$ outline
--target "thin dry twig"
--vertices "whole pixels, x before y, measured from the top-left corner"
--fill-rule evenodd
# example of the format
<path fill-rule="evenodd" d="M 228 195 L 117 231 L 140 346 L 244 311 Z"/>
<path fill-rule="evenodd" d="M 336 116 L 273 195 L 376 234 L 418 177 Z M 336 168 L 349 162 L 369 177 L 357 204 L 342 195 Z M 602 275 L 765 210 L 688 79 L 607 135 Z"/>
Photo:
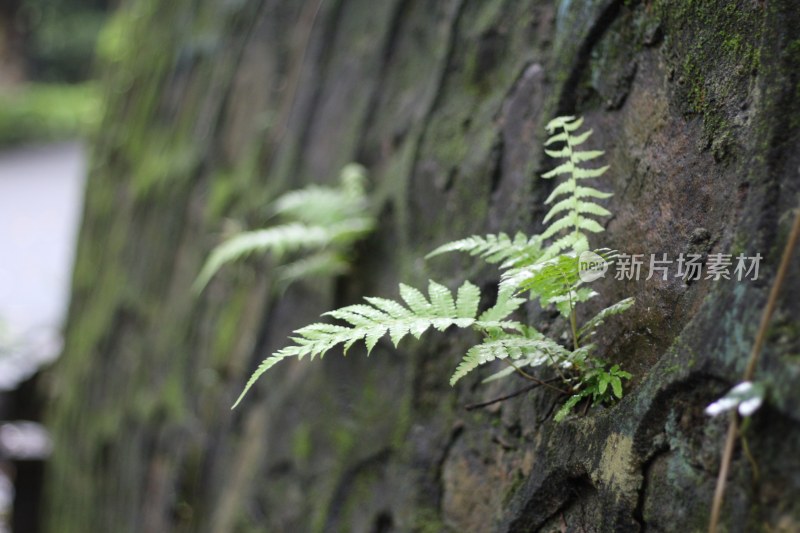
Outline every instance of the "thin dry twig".
<path fill-rule="evenodd" d="M 489 406 L 516 397 L 542 385 L 539 383 L 532 383 L 532 384 L 521 389 L 519 389 L 506 395 L 487 401 L 478 403 L 468 404 L 464 408 L 469 411 Z M 549 383 L 560 380 L 558 378 L 554 378 L 545 381 Z"/>
<path fill-rule="evenodd" d="M 548 381 L 544 381 L 529 374 L 513 363 L 507 359 L 502 359 L 504 362 L 514 368 L 516 372 L 524 378 L 535 383 L 546 387 L 558 392 L 562 394 L 570 394 L 570 392 L 554 386 L 549 383 Z"/>

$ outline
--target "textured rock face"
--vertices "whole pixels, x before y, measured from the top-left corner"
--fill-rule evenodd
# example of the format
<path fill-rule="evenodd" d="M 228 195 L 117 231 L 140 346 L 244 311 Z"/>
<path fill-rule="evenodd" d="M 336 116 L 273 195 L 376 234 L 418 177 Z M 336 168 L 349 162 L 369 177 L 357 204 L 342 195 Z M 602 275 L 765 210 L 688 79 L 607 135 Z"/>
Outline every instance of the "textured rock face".
<path fill-rule="evenodd" d="M 740 376 L 798 198 L 800 179 L 800 9 L 793 0 L 688 1 L 348 0 L 197 2 L 138 0 L 119 15 L 116 30 L 133 38 L 101 47 L 110 101 L 105 127 L 97 139 L 63 358 L 49 378 L 57 453 L 49 466 L 48 501 L 50 531 L 672 531 L 702 531 L 707 518 L 725 428 L 722 420 L 707 420 L 702 409 Z M 612 169 L 602 187 L 614 192 L 604 244 L 631 253 L 761 253 L 764 257 L 758 282 L 604 281 L 605 304 L 632 294 L 637 307 L 603 331 L 603 354 L 636 374 L 621 404 L 555 425 L 550 417 L 558 398 L 538 390 L 480 411 L 463 407 L 521 387 L 513 379 L 481 386 L 477 375 L 452 390 L 446 380 L 472 339 L 450 333 L 393 348 L 380 344 L 368 361 L 362 354 L 280 365 L 233 414 L 228 408 L 257 362 L 285 343 L 286 334 L 331 308 L 370 295 L 395 296 L 398 280 L 419 284 L 430 277 L 453 286 L 465 277 L 489 287 L 498 274 L 462 257 L 419 260 L 433 246 L 474 233 L 539 229 L 550 184 L 533 179 L 552 165 L 541 149 L 546 121 L 564 112 L 584 115 Z M 200 299 L 190 295 L 191 280 L 230 219 L 251 227 L 264 223 L 263 205 L 284 189 L 335 179 L 340 167 L 353 159 L 367 165 L 381 226 L 358 253 L 353 274 L 329 284 L 294 285 L 280 300 L 270 291 L 270 264 L 261 260 L 227 269 Z M 748 460 L 737 452 L 723 515 L 729 532 L 800 529 L 800 395 L 797 266 L 793 268 L 757 374 L 770 388 L 770 404 L 756 415 L 746 437 L 761 472 L 756 484 Z M 533 307 L 527 318 L 557 333 L 561 325 Z"/>

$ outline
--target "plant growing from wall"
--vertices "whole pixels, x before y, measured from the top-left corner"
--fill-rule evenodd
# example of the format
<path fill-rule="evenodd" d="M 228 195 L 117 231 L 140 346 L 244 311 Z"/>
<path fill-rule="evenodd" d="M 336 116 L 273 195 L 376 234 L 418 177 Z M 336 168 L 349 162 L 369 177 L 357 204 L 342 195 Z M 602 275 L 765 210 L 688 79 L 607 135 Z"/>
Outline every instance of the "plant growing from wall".
<path fill-rule="evenodd" d="M 631 378 L 630 374 L 594 355 L 596 347 L 590 341 L 598 327 L 611 316 L 626 311 L 634 302 L 628 297 L 581 323 L 577 311 L 582 304 L 598 295 L 581 280 L 580 255 L 589 250 L 589 234 L 605 231 L 596 219 L 611 213 L 597 202 L 611 196 L 587 184 L 585 180 L 602 176 L 609 167 L 587 168 L 582 164 L 600 158 L 604 152 L 578 149 L 592 134 L 591 130 L 579 133 L 583 118 L 557 117 L 546 126 L 550 136 L 545 145 L 546 154 L 562 162 L 542 177 L 548 179 L 564 176 L 545 203 L 553 205 L 545 218 L 547 226 L 542 234 L 529 237 L 519 232 L 513 239 L 505 234 L 475 236 L 445 244 L 429 254 L 428 258 L 451 252 L 466 253 L 498 266 L 502 274 L 495 305 L 479 313 L 480 289 L 466 280 L 454 294 L 447 287 L 429 280 L 427 295 L 402 283 L 399 287 L 401 301 L 375 297 L 364 298 L 366 303 L 348 306 L 324 314 L 342 323 L 315 323 L 295 331 L 292 344 L 276 352 L 262 362 L 248 382 L 233 407 L 238 404 L 260 376 L 283 359 L 321 356 L 340 344 L 345 353 L 358 341 L 364 341 L 368 355 L 380 339 L 387 335 L 395 346 L 408 335 L 418 338 L 430 328 L 443 331 L 451 327 L 474 330 L 482 335 L 482 341 L 468 350 L 450 379 L 451 386 L 474 370 L 495 360 L 505 361 L 509 367 L 487 379 L 495 379 L 515 373 L 567 395 L 568 399 L 555 418 L 561 420 L 584 399 L 594 404 L 610 403 L 623 396 L 623 381 Z M 571 339 L 568 347 L 543 334 L 532 325 L 518 322 L 511 316 L 525 303 L 527 299 L 537 299 L 543 307 L 554 306 L 569 324 Z M 558 381 L 546 382 L 525 371 L 526 367 L 553 369 Z M 600 249 L 603 260 L 613 259 L 613 252 Z"/>
<path fill-rule="evenodd" d="M 728 474 L 731 464 L 737 436 L 741 438 L 742 448 L 752 467 L 754 480 L 758 479 L 758 466 L 749 448 L 745 434 L 750 418 L 762 405 L 767 394 L 766 388 L 763 383 L 753 382 L 763 346 L 766 341 L 768 328 L 773 314 L 777 307 L 784 283 L 789 274 L 789 267 L 795 250 L 800 240 L 800 209 L 798 209 L 787 241 L 784 247 L 780 265 L 772 284 L 767 301 L 762 313 L 760 322 L 743 376 L 743 380 L 730 390 L 726 395 L 707 406 L 706 413 L 714 417 L 725 412 L 729 412 L 729 422 L 713 499 L 710 513 L 708 533 L 716 533 L 720 520 Z M 740 429 L 739 414 L 743 419 Z"/>
<path fill-rule="evenodd" d="M 275 200 L 270 208 L 272 214 L 280 219 L 283 223 L 266 228 L 240 233 L 225 241 L 214 249 L 205 263 L 194 284 L 195 292 L 201 292 L 215 274 L 226 264 L 243 258 L 255 253 L 270 253 L 278 265 L 278 282 L 284 286 L 296 280 L 313 276 L 333 276 L 346 272 L 353 245 L 371 232 L 375 224 L 374 218 L 369 212 L 364 188 L 366 179 L 364 167 L 356 164 L 348 164 L 342 169 L 339 187 L 311 186 L 287 193 Z"/>

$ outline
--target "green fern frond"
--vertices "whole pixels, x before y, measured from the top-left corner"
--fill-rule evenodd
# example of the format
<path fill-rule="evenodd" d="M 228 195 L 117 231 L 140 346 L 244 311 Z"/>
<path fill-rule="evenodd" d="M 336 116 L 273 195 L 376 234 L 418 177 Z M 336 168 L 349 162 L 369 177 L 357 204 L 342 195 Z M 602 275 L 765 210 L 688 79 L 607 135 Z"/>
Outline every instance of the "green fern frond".
<path fill-rule="evenodd" d="M 605 228 L 589 216 L 610 216 L 610 211 L 590 199 L 604 199 L 611 195 L 591 187 L 578 185 L 579 180 L 601 177 L 608 170 L 608 166 L 597 168 L 582 168 L 580 164 L 597 158 L 603 155 L 602 151 L 581 151 L 574 149 L 585 142 L 592 135 L 592 129 L 579 134 L 574 133 L 583 125 L 583 119 L 566 116 L 557 118 L 549 122 L 546 128 L 551 135 L 545 144 L 564 143 L 563 147 L 558 150 L 545 149 L 545 153 L 552 157 L 568 160 L 541 176 L 546 179 L 566 174 L 567 179 L 555 187 L 545 203 L 549 204 L 562 197 L 549 211 L 544 219 L 545 223 L 555 218 L 549 225 L 541 236 L 544 241 L 566 231 L 575 236 L 567 239 L 559 238 L 544 250 L 543 259 L 552 258 L 565 251 L 571 251 L 578 254 L 589 249 L 586 234 L 603 232 Z"/>
<path fill-rule="evenodd" d="M 269 251 L 278 259 L 286 253 L 306 249 L 321 248 L 330 242 L 331 235 L 329 231 L 322 227 L 312 227 L 299 223 L 292 223 L 266 229 L 243 232 L 227 240 L 214 249 L 205 263 L 194 284 L 194 290 L 199 293 L 222 266 L 256 252 Z"/>
<path fill-rule="evenodd" d="M 364 189 L 365 181 L 365 170 L 362 166 L 355 164 L 350 164 L 345 166 L 340 174 L 340 187 L 330 187 L 313 185 L 297 190 L 288 192 L 276 199 L 271 208 L 272 212 L 285 219 L 297 221 L 312 225 L 325 225 L 338 222 L 352 217 L 363 216 L 367 207 L 367 200 Z"/>
<path fill-rule="evenodd" d="M 537 296 L 543 308 L 553 304 L 562 316 L 569 316 L 573 307 L 579 303 L 586 302 L 598 294 L 590 288 L 582 285 L 580 278 L 579 257 L 572 253 L 567 253 L 527 266 L 510 270 L 501 278 L 501 286 L 503 290 L 510 291 L 514 293 L 529 291 L 532 298 Z"/>
<path fill-rule="evenodd" d="M 572 394 L 555 418 L 561 420 L 582 400 L 607 404 L 622 396 L 622 382 L 631 375 L 593 356 L 596 346 L 586 341 L 607 318 L 625 311 L 634 303 L 631 297 L 602 310 L 582 325 L 578 321 L 577 305 L 598 295 L 581 281 L 579 255 L 589 249 L 588 234 L 605 231 L 597 219 L 612 214 L 597 202 L 612 195 L 585 184 L 585 180 L 601 177 L 609 167 L 587 168 L 582 165 L 602 157 L 603 151 L 577 149 L 589 140 L 593 130 L 580 132 L 584 119 L 566 116 L 555 118 L 549 123 L 545 154 L 565 160 L 541 177 L 545 179 L 564 177 L 554 188 L 545 203 L 551 206 L 544 220 L 545 230 L 532 238 L 518 232 L 513 238 L 504 233 L 474 236 L 445 244 L 428 253 L 427 258 L 450 252 L 462 252 L 499 266 L 502 273 L 495 304 L 479 314 L 480 290 L 467 281 L 454 293 L 444 286 L 430 280 L 426 294 L 408 285 L 399 285 L 400 300 L 365 297 L 365 302 L 325 313 L 340 324 L 316 323 L 296 330 L 291 338 L 294 343 L 276 351 L 258 366 L 233 407 L 237 406 L 261 375 L 285 358 L 321 357 L 330 350 L 340 346 L 344 353 L 360 341 L 364 343 L 368 356 L 380 340 L 387 336 L 396 347 L 407 336 L 419 338 L 430 329 L 443 331 L 451 327 L 469 328 L 484 334 L 483 341 L 467 350 L 450 379 L 451 386 L 477 368 L 495 360 L 506 360 L 510 365 L 483 381 L 490 381 L 510 374 L 520 368 L 548 365 L 557 369 L 565 390 Z M 260 245 L 279 256 L 296 251 L 313 252 L 283 267 L 282 274 L 288 281 L 322 271 L 337 271 L 344 267 L 347 246 L 372 228 L 372 218 L 366 215 L 362 168 L 346 168 L 339 188 L 312 187 L 285 195 L 275 202 L 273 211 L 303 230 L 303 237 L 287 243 Z M 554 306 L 569 322 L 572 335 L 571 350 L 533 328 L 510 318 L 527 301 L 517 295 L 527 292 L 543 306 Z M 250 234 L 251 242 L 235 244 L 216 257 L 202 278 L 204 284 L 224 262 L 253 251 L 255 236 Z M 614 251 L 604 249 L 595 251 L 607 261 L 614 260 Z"/>
<path fill-rule="evenodd" d="M 569 360 L 570 352 L 554 341 L 529 327 L 525 327 L 525 333 L 500 331 L 494 332 L 481 343 L 471 348 L 465 355 L 450 380 L 451 386 L 472 371 L 480 366 L 495 360 L 509 359 L 514 360 L 516 367 L 529 366 L 536 366 L 546 363 L 554 363 Z M 512 366 L 492 376 L 485 381 L 509 374 L 516 370 Z"/>
<path fill-rule="evenodd" d="M 541 261 L 529 266 L 507 271 L 501 280 L 501 287 L 507 290 L 518 291 L 528 291 L 539 297 L 543 306 L 553 303 L 555 299 L 569 294 L 570 290 L 574 289 L 579 280 L 579 266 L 578 257 L 572 254 L 564 254 L 553 258 Z"/>
<path fill-rule="evenodd" d="M 584 324 L 580 329 L 578 333 L 580 339 L 582 340 L 593 334 L 598 327 L 609 317 L 623 313 L 632 307 L 635 302 L 633 296 L 622 300 L 602 310 Z"/>
<path fill-rule="evenodd" d="M 479 322 L 485 324 L 502 323 L 506 323 L 509 316 L 525 303 L 524 299 L 515 296 L 516 290 L 500 287 L 495 305 L 491 307 L 482 313 L 479 318 Z"/>
<path fill-rule="evenodd" d="M 374 222 L 368 218 L 357 218 L 327 226 L 312 226 L 301 223 L 291 223 L 260 230 L 244 232 L 237 235 L 224 242 L 212 251 L 196 280 L 193 288 L 197 293 L 201 292 L 213 276 L 226 264 L 243 258 L 254 253 L 270 252 L 275 259 L 279 260 L 286 255 L 293 252 L 322 249 L 333 244 L 347 246 L 370 232 Z"/>
<path fill-rule="evenodd" d="M 491 264 L 501 263 L 501 268 L 509 268 L 516 265 L 529 263 L 535 261 L 541 254 L 541 240 L 536 236 L 528 238 L 525 234 L 518 232 L 513 239 L 504 233 L 481 236 L 476 235 L 442 245 L 426 255 L 426 259 L 450 252 L 461 252 L 478 257 Z"/>
<path fill-rule="evenodd" d="M 340 174 L 340 181 L 342 189 L 348 197 L 357 200 L 363 199 L 365 194 L 367 179 L 366 169 L 362 165 L 355 163 L 348 163 L 343 168 Z"/>
<path fill-rule="evenodd" d="M 337 252 L 324 250 L 305 257 L 302 257 L 292 262 L 281 266 L 277 269 L 278 273 L 278 281 L 284 287 L 300 279 L 308 279 L 321 276 L 334 276 L 342 274 L 346 272 L 350 266 L 348 261 L 341 253 Z"/>
<path fill-rule="evenodd" d="M 195 292 L 200 293 L 215 274 L 226 264 L 256 253 L 268 252 L 278 261 L 291 253 L 320 251 L 320 255 L 298 260 L 286 266 L 281 275 L 281 282 L 289 282 L 311 274 L 335 275 L 341 272 L 346 253 L 354 243 L 373 230 L 375 220 L 368 212 L 364 189 L 365 171 L 360 165 L 350 164 L 342 170 L 339 188 L 316 186 L 311 186 L 284 194 L 273 203 L 272 211 L 285 219 L 286 223 L 268 228 L 240 233 L 217 246 L 210 254 L 193 286 Z"/>
<path fill-rule="evenodd" d="M 598 295 L 598 293 L 588 287 L 583 287 L 573 286 L 564 292 L 564 294 L 552 296 L 544 301 L 548 304 L 554 304 L 561 315 L 566 317 L 570 314 L 572 310 L 577 304 L 585 302 Z"/>
<path fill-rule="evenodd" d="M 486 383 L 497 380 L 512 374 L 519 368 L 531 366 L 537 366 L 543 364 L 548 358 L 548 352 L 532 352 L 528 355 L 520 358 L 514 362 L 514 366 L 509 366 L 483 379 L 481 383 Z M 533 327 L 521 324 L 518 330 L 520 335 L 525 338 L 534 340 L 547 339 L 544 335 Z M 560 365 L 564 366 L 569 363 L 561 361 Z M 504 333 L 508 335 L 514 335 L 517 333 Z M 555 362 L 556 358 L 552 360 L 547 362 Z"/>
<path fill-rule="evenodd" d="M 299 190 L 289 192 L 277 199 L 272 206 L 271 212 L 286 220 L 294 220 L 313 225 L 321 225 L 347 217 L 350 213 L 362 210 L 362 205 L 346 196 L 343 191 L 327 187 L 312 185 Z"/>
<path fill-rule="evenodd" d="M 367 303 L 348 306 L 325 314 L 349 324 L 345 326 L 318 323 L 296 330 L 292 339 L 295 343 L 276 352 L 261 364 L 251 378 L 234 406 L 238 404 L 255 381 L 276 363 L 288 357 L 298 358 L 322 356 L 337 345 L 342 345 L 345 353 L 358 341 L 364 341 L 369 355 L 379 339 L 387 334 L 396 347 L 402 339 L 409 335 L 418 338 L 430 328 L 443 331 L 452 325 L 461 328 L 475 327 L 480 330 L 519 329 L 519 323 L 502 319 L 521 306 L 522 300 L 507 296 L 498 299 L 497 304 L 476 318 L 480 297 L 480 289 L 467 281 L 462 285 L 455 296 L 443 285 L 430 280 L 428 290 L 428 297 L 415 288 L 402 284 L 399 288 L 403 303 L 383 298 L 365 298 Z"/>
<path fill-rule="evenodd" d="M 554 417 L 554 422 L 562 422 L 570 412 L 576 407 L 578 403 L 586 397 L 591 395 L 591 391 L 584 390 L 571 396 L 556 413 Z"/>

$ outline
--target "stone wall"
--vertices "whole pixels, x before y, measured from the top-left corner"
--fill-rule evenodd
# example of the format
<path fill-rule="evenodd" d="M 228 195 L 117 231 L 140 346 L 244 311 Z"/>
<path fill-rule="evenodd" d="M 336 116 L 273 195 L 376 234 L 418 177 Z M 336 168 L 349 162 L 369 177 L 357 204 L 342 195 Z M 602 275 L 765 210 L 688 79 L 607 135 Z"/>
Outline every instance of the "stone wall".
<path fill-rule="evenodd" d="M 51 532 L 120 531 L 364 531 L 701 531 L 707 521 L 726 422 L 706 418 L 702 408 L 739 380 L 798 199 L 800 171 L 800 10 L 794 0 L 561 0 L 306 0 L 173 1 L 136 0 L 113 23 L 124 38 L 101 44 L 109 107 L 96 140 L 64 356 L 47 380 L 57 451 L 48 468 L 48 516 Z M 447 379 L 473 338 L 448 332 L 400 345 L 379 344 L 368 360 L 359 350 L 319 361 L 281 363 L 233 413 L 228 409 L 259 360 L 285 344 L 287 334 L 329 309 L 371 295 L 396 296 L 398 280 L 420 285 L 431 277 L 453 287 L 466 277 L 487 288 L 496 282 L 496 272 L 461 256 L 422 261 L 424 254 L 448 240 L 476 233 L 540 229 L 550 183 L 535 178 L 553 165 L 541 149 L 546 121 L 565 113 L 583 115 L 595 132 L 590 147 L 607 150 L 610 219 L 601 244 L 633 253 L 762 253 L 760 280 L 747 283 L 702 281 L 603 282 L 601 306 L 631 294 L 637 306 L 603 331 L 601 353 L 635 374 L 622 403 L 556 424 L 550 415 L 561 399 L 541 389 L 485 409 L 466 411 L 464 405 L 500 396 L 525 384 L 511 379 L 482 386 L 476 374 L 451 390 Z M 367 166 L 380 228 L 358 251 L 353 274 L 326 284 L 297 284 L 277 299 L 267 259 L 226 268 L 199 299 L 189 289 L 209 249 L 233 228 L 263 225 L 265 205 L 280 192 L 312 182 L 332 182 L 349 160 Z M 761 474 L 755 485 L 749 461 L 737 451 L 723 516 L 728 531 L 793 531 L 800 528 L 800 393 L 797 267 L 793 267 L 757 376 L 770 387 L 769 405 L 756 415 L 746 435 Z M 552 314 L 530 307 L 526 318 L 557 334 L 562 326 Z"/>

